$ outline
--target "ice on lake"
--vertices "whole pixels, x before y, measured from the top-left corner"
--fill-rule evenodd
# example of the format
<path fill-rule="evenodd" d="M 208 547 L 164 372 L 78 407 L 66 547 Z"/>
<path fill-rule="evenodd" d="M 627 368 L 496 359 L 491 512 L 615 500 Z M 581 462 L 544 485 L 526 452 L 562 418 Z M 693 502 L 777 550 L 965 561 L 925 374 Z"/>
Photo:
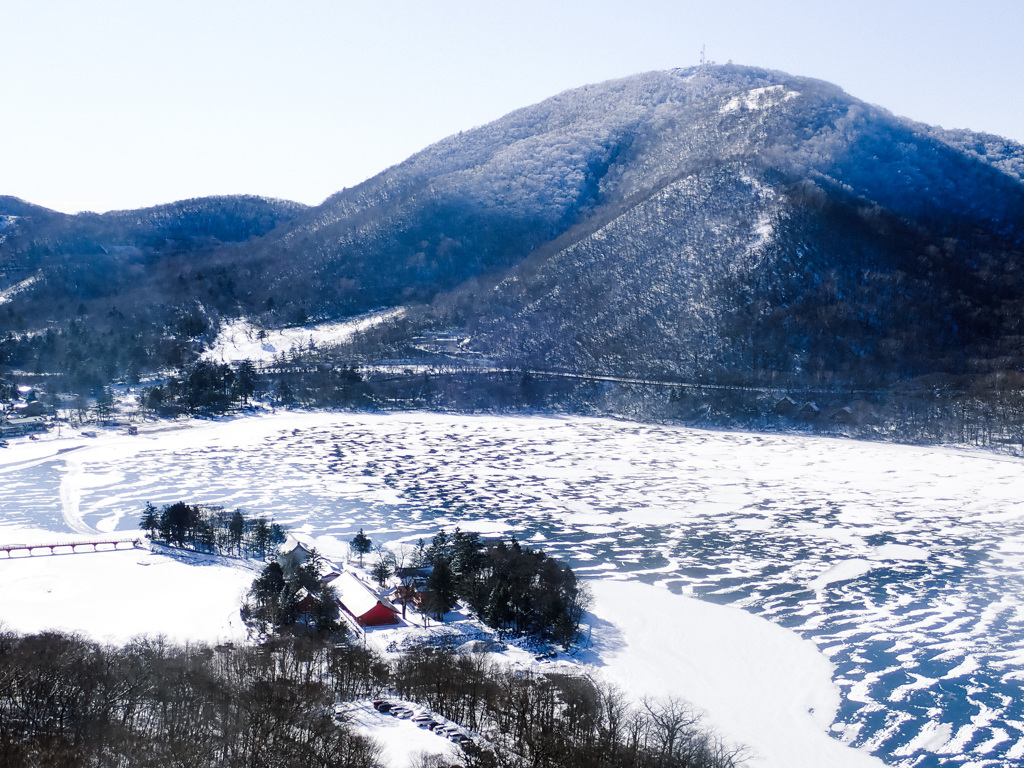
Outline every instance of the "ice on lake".
<path fill-rule="evenodd" d="M 792 436 L 714 432 L 595 419 L 528 417 L 479 417 L 437 414 L 301 414 L 206 423 L 190 429 L 97 441 L 59 455 L 49 454 L 0 466 L 0 520 L 55 530 L 134 530 L 144 503 L 205 502 L 265 513 L 329 547 L 363 529 L 376 541 L 414 540 L 457 525 L 489 535 L 515 535 L 570 562 L 581 576 L 639 580 L 722 604 L 734 604 L 809 638 L 834 663 L 843 698 L 834 734 L 899 766 L 1011 766 L 1024 759 L 1024 579 L 1024 461 L 971 452 Z"/>

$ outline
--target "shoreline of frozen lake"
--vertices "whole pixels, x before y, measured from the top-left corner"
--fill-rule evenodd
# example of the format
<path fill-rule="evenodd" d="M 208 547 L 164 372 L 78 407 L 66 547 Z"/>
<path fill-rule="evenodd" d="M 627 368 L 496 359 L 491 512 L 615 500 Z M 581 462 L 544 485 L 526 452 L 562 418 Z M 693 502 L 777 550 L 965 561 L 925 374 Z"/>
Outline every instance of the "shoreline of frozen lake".
<path fill-rule="evenodd" d="M 879 760 L 828 737 L 828 728 L 839 705 L 839 693 L 831 678 L 832 666 L 812 644 L 785 630 L 736 608 L 717 606 L 639 583 L 590 580 L 595 599 L 590 618 L 597 627 L 590 646 L 579 654 L 579 660 L 635 697 L 675 695 L 708 714 L 705 722 L 729 743 L 749 746 L 751 768 L 864 768 L 883 765 Z M 47 555 L 0 560 L 0 620 L 6 628 L 25 633 L 53 630 L 80 633 L 102 642 L 122 643 L 142 634 L 162 634 L 172 641 L 239 642 L 247 637 L 238 613 L 239 600 L 255 576 L 255 564 L 158 548 Z M 0 526 L 0 538 L 29 542 L 53 539 L 52 532 Z M 635 609 L 639 606 L 659 605 L 661 619 L 644 621 Z"/>
<path fill-rule="evenodd" d="M 305 412 L 207 422 L 132 437 L 117 435 L 24 443 L 28 452 L 0 455 L 0 477 L 10 491 L 0 502 L 0 520 L 52 530 L 111 531 L 133 530 L 144 502 L 196 501 L 266 513 L 327 549 L 341 547 L 361 527 L 376 541 L 413 541 L 454 525 L 518 537 L 570 562 L 581 576 L 657 584 L 674 592 L 745 609 L 812 642 L 834 665 L 841 696 L 835 733 L 901 767 L 930 761 L 981 768 L 1003 768 L 1024 757 L 1024 682 L 1024 499 L 1019 492 L 1024 460 L 979 452 L 784 435 L 717 432 L 587 418 L 472 416 L 415 412 L 379 414 Z"/>

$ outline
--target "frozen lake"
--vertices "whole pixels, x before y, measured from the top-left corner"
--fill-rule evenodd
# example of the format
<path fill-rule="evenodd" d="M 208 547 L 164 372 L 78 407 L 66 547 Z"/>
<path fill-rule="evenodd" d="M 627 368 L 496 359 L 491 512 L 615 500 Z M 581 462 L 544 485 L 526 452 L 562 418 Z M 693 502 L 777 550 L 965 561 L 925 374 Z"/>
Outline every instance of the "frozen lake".
<path fill-rule="evenodd" d="M 738 605 L 810 639 L 834 664 L 843 699 L 833 734 L 898 766 L 1016 766 L 1024 760 L 1024 462 L 986 454 L 803 437 L 712 432 L 593 419 L 481 417 L 434 414 L 299 414 L 210 423 L 131 438 L 59 441 L 71 450 L 54 456 L 58 442 L 27 446 L 23 455 L 2 454 L 0 520 L 54 531 L 135 530 L 144 503 L 205 502 L 263 512 L 331 548 L 362 527 L 374 541 L 427 539 L 441 526 L 516 536 L 568 560 L 581 576 L 639 580 L 722 604 Z"/>

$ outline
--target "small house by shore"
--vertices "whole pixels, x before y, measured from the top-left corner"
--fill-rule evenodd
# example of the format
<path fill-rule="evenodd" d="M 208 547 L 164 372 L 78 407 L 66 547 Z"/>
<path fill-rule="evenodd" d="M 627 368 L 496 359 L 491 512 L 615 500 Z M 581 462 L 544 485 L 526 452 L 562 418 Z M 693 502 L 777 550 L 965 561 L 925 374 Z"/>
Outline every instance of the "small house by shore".
<path fill-rule="evenodd" d="M 10 437 L 44 431 L 46 430 L 46 421 L 44 417 L 38 416 L 28 416 L 24 417 L 12 416 L 8 418 L 0 421 L 0 437 Z"/>
<path fill-rule="evenodd" d="M 815 419 L 820 415 L 821 411 L 817 404 L 812 401 L 807 401 L 800 409 L 798 414 L 800 418 L 808 420 Z"/>
<path fill-rule="evenodd" d="M 296 539 L 289 537 L 285 544 L 280 547 L 278 551 L 277 560 L 286 571 L 296 569 L 307 562 L 312 554 L 312 549 Z"/>

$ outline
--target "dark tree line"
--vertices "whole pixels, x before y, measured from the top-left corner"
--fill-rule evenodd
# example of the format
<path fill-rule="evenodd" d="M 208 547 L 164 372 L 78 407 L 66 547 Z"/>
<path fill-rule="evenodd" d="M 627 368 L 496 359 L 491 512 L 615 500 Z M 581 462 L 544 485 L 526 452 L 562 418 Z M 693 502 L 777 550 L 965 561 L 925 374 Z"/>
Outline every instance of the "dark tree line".
<path fill-rule="evenodd" d="M 461 655 L 449 648 L 424 646 L 405 652 L 392 664 L 390 686 L 402 697 L 424 704 L 432 710 L 488 737 L 492 748 L 468 760 L 471 765 L 544 768 L 732 768 L 741 762 L 742 750 L 728 745 L 702 724 L 700 714 L 678 698 L 632 702 L 621 690 L 581 675 L 529 673 L 490 663 L 482 655 Z"/>
<path fill-rule="evenodd" d="M 956 443 L 1024 452 L 1024 374 L 1014 371 L 958 376 L 939 374 L 918 377 L 889 387 L 859 389 L 843 376 L 800 381 L 779 370 L 763 368 L 756 383 L 745 374 L 722 370 L 703 383 L 663 375 L 664 371 L 646 370 L 642 374 L 659 383 L 611 382 L 568 371 L 510 370 L 497 372 L 476 370 L 469 364 L 437 355 L 424 357 L 421 361 L 436 367 L 430 374 L 377 372 L 348 363 L 334 366 L 325 350 L 257 372 L 257 392 L 274 393 L 276 402 L 295 406 L 512 412 L 551 410 L 597 416 L 616 414 L 643 421 L 668 421 L 693 425 L 740 429 L 797 429 L 908 443 Z M 823 411 L 818 419 L 780 418 L 776 410 L 780 398 L 789 395 L 799 403 L 815 401 Z M 840 422 L 830 418 L 835 411 L 851 406 L 868 414 L 868 418 Z"/>
<path fill-rule="evenodd" d="M 564 567 L 540 550 L 523 547 L 513 537 L 509 545 L 501 540 L 487 544 L 480 540 L 479 534 L 457 530 L 450 536 L 442 530 L 435 536 L 428 547 L 422 547 L 422 559 L 433 568 L 426 581 L 425 608 L 439 618 L 460 600 L 465 601 L 490 627 L 552 640 L 567 647 L 575 640 L 588 599 L 586 591 L 569 567 Z"/>
<path fill-rule="evenodd" d="M 488 742 L 461 761 L 468 766 L 506 768 L 735 768 L 741 754 L 704 727 L 692 708 L 675 698 L 631 702 L 621 691 L 581 676 L 517 672 L 477 655 L 460 655 L 447 648 L 421 647 L 388 661 L 369 649 L 316 636 L 276 636 L 260 646 L 173 645 L 160 638 L 138 638 L 122 646 L 102 645 L 75 635 L 52 632 L 26 636 L 0 631 L 0 763 L 8 768 L 47 766 L 195 768 L 305 766 L 372 768 L 379 766 L 377 745 L 332 717 L 334 704 L 393 693 L 416 702 L 483 735 Z"/>
<path fill-rule="evenodd" d="M 173 327 L 163 327 L 140 318 L 128 317 L 112 306 L 102 325 L 76 318 L 60 329 L 49 328 L 39 334 L 25 334 L 20 332 L 15 318 L 8 317 L 1 325 L 14 326 L 14 331 L 0 334 L 0 366 L 31 373 L 48 373 L 47 382 L 49 390 L 70 392 L 95 389 L 120 378 L 131 384 L 137 384 L 141 373 L 185 366 L 197 358 L 204 345 L 196 339 L 176 333 Z M 168 319 L 169 323 L 177 324 L 176 319 Z"/>
<path fill-rule="evenodd" d="M 348 654 L 360 655 L 361 651 L 293 639 L 263 646 L 213 647 L 201 644 L 175 645 L 158 638 L 140 638 L 120 647 L 100 645 L 77 636 L 51 632 L 22 637 L 0 632 L 0 763 L 8 768 L 60 766 L 118 768 L 146 766 L 176 768 L 266 767 L 310 765 L 344 768 L 378 768 L 376 744 L 331 720 L 335 689 L 331 668 L 338 667 L 342 681 L 350 679 Z M 365 686 L 356 690 L 347 682 L 349 692 L 367 695 Z M 362 674 L 363 684 L 372 676 Z"/>
<path fill-rule="evenodd" d="M 238 556 L 264 558 L 286 540 L 286 533 L 280 525 L 261 517 L 249 518 L 239 509 L 230 512 L 221 508 L 196 504 L 192 505 L 180 501 L 158 509 L 148 502 L 139 524 L 140 529 L 147 531 L 152 539 L 173 546 L 204 552 Z"/>
<path fill-rule="evenodd" d="M 140 405 L 160 416 L 170 416 L 182 414 L 208 414 L 223 413 L 233 406 L 246 404 L 259 391 L 260 381 L 255 367 L 251 361 L 243 360 L 234 366 L 199 360 L 183 368 L 177 375 L 171 376 L 165 385 L 146 388 L 141 394 Z"/>

